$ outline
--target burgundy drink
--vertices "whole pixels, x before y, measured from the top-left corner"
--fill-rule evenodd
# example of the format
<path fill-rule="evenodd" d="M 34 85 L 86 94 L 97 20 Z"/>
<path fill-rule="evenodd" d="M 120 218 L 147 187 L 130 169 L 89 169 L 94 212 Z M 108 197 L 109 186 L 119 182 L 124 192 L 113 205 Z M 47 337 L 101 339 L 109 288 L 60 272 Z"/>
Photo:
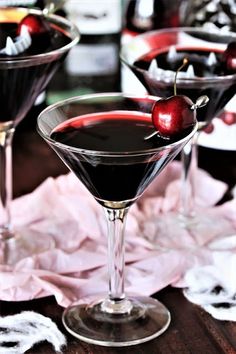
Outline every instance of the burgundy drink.
<path fill-rule="evenodd" d="M 163 150 L 163 154 L 158 153 L 146 158 L 139 158 L 139 152 L 148 151 L 171 144 L 174 140 L 165 139 L 156 135 L 151 139 L 144 140 L 144 137 L 149 135 L 154 129 L 150 114 L 125 111 L 112 111 L 102 113 L 89 115 L 71 119 L 55 128 L 51 135 L 51 139 L 60 143 L 65 144 L 62 148 L 60 145 L 54 145 L 55 150 L 59 152 L 59 154 L 68 166 L 86 186 L 91 193 L 101 202 L 105 200 L 110 201 L 125 201 L 132 200 L 139 196 L 156 175 L 156 170 L 160 171 L 165 165 L 169 159 L 168 149 Z M 101 159 L 97 163 L 95 155 L 94 157 L 92 151 L 100 151 L 102 156 L 110 152 L 116 153 L 109 158 Z M 125 158 L 125 153 L 137 152 L 137 157 Z M 80 148 L 80 154 L 75 150 Z M 65 149 L 66 144 L 70 148 Z M 85 151 L 84 155 L 81 150 Z"/>
<path fill-rule="evenodd" d="M 53 56 L 48 60 L 43 60 L 33 61 L 26 64 L 22 57 L 36 56 L 42 53 L 49 53 L 53 51 L 66 46 L 71 40 L 67 34 L 63 33 L 62 29 L 51 24 L 49 26 L 49 32 L 44 36 L 36 36 L 32 41 L 32 45 L 23 52 L 15 56 L 10 56 L 1 52 L 6 42 L 7 37 L 17 38 L 18 21 L 12 23 L 12 15 L 11 21 L 7 23 L 7 19 L 0 19 L 0 33 L 1 37 L 0 46 L 0 107 L 1 107 L 0 122 L 5 122 L 14 121 L 14 125 L 18 124 L 26 115 L 39 93 L 43 91 L 63 60 L 66 54 L 62 54 Z M 11 60 L 17 60 L 19 59 L 18 65 L 11 63 Z M 8 64 L 5 60 L 9 60 Z M 16 11 L 16 18 L 18 13 Z"/>
<path fill-rule="evenodd" d="M 30 109 L 41 92 L 45 90 L 46 86 L 58 67 L 69 51 L 79 41 L 79 32 L 73 24 L 62 17 L 36 10 L 19 7 L 5 7 L 0 10 L 0 110 L 0 159 L 1 163 L 0 174 L 0 203 L 1 207 L 0 234 L 0 246 L 3 251 L 1 262 L 10 265 L 25 257 L 44 252 L 56 246 L 51 233 L 40 232 L 24 225 L 13 227 L 11 220 L 11 209 L 10 205 L 12 197 L 12 143 L 16 126 L 24 117 Z"/>
<path fill-rule="evenodd" d="M 209 97 L 210 103 L 201 109 L 198 113 L 198 121 L 209 121 L 219 113 L 222 111 L 226 104 L 234 95 L 236 91 L 236 82 L 232 80 L 217 81 L 218 77 L 230 74 L 225 67 L 222 58 L 223 51 L 216 50 L 197 47 L 182 47 L 180 48 L 176 47 L 176 57 L 169 59 L 168 56 L 168 51 L 153 50 L 137 60 L 132 68 L 138 77 L 150 93 L 155 95 L 168 97 L 173 95 L 173 80 L 153 79 L 149 74 L 143 74 L 143 70 L 147 72 L 153 60 L 156 60 L 158 68 L 175 73 L 181 65 L 184 58 L 188 59 L 189 63 L 193 68 L 195 76 L 202 79 L 195 82 L 191 85 L 191 81 L 192 77 L 186 77 L 186 80 L 182 80 L 177 81 L 178 93 L 190 97 L 194 103 L 200 95 L 205 95 Z M 209 58 L 211 52 L 214 56 L 215 60 L 210 61 Z M 212 81 L 204 80 L 204 78 L 211 78 Z M 216 80 L 214 83 L 214 76 Z"/>
<path fill-rule="evenodd" d="M 209 101 L 204 107 L 200 104 L 197 111 L 198 127 L 198 133 L 182 151 L 181 160 L 183 164 L 182 179 L 178 209 L 167 213 L 159 220 L 150 220 L 152 227 L 146 223 L 144 234 L 153 243 L 154 247 L 160 244 L 158 236 L 159 231 L 163 230 L 171 245 L 176 244 L 175 238 L 178 232 L 181 236 L 186 229 L 191 233 L 191 237 L 197 246 L 200 239 L 208 243 L 210 238 L 223 236 L 229 223 L 213 216 L 202 206 L 195 207 L 195 199 L 198 194 L 198 185 L 195 180 L 195 175 L 197 167 L 197 144 L 199 133 L 208 126 L 208 132 L 212 129 L 211 120 L 218 117 L 228 103 L 236 93 L 236 69 L 235 65 L 236 51 L 236 34 L 232 32 L 215 30 L 208 31 L 201 28 L 185 27 L 176 28 L 153 31 L 137 36 L 122 48 L 122 58 L 125 63 L 141 81 L 149 93 L 163 97 L 173 96 L 174 94 L 188 96 L 193 102 L 193 107 L 202 102 L 203 97 L 208 97 Z M 184 244 L 179 247 L 189 248 Z M 152 228 L 153 233 L 149 234 Z"/>
<path fill-rule="evenodd" d="M 80 305 L 71 306 L 64 311 L 63 318 L 63 323 L 66 329 L 77 338 L 93 344 L 118 347 L 139 344 L 160 335 L 168 327 L 170 320 L 170 314 L 166 308 L 155 300 L 145 297 L 129 297 L 125 295 L 124 286 L 124 231 L 125 221 L 129 208 L 138 198 L 161 171 L 176 155 L 191 138 L 198 128 L 196 122 L 188 132 L 184 129 L 176 136 L 172 140 L 159 137 L 152 122 L 153 108 L 157 103 L 156 97 L 144 95 L 140 96 L 132 96 L 121 93 L 104 93 L 74 97 L 57 103 L 45 109 L 38 118 L 38 131 L 63 161 L 75 174 L 102 206 L 106 216 L 108 228 L 108 254 L 109 290 L 108 295 L 95 295 L 93 299 L 86 297 Z M 79 223 L 84 223 L 79 214 Z M 154 131 L 156 136 L 149 137 Z M 148 326 L 144 327 L 144 319 Z"/>

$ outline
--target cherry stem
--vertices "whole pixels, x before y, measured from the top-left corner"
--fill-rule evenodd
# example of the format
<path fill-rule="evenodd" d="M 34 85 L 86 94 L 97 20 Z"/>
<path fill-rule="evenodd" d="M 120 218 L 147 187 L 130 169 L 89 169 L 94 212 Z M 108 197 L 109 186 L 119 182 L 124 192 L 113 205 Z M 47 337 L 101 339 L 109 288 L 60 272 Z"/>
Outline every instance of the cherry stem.
<path fill-rule="evenodd" d="M 158 131 L 155 131 L 149 134 L 149 135 L 144 137 L 144 140 L 147 140 L 158 134 Z"/>
<path fill-rule="evenodd" d="M 177 79 L 177 75 L 180 70 L 187 65 L 189 61 L 188 58 L 185 57 L 183 60 L 183 61 L 182 65 L 178 68 L 175 74 L 174 83 L 174 94 L 176 97 L 177 93 L 176 84 Z M 158 131 L 155 131 L 151 133 L 147 136 L 143 138 L 145 139 L 143 140 L 147 140 L 158 134 Z M 193 108 L 197 107 L 198 105 L 193 105 Z M 206 96 L 205 96 L 203 97 L 208 97 Z M 199 107 L 201 106 L 200 104 Z M 199 104 L 199 102 L 197 103 Z M 201 103 L 202 105 L 202 102 Z"/>
<path fill-rule="evenodd" d="M 179 72 L 180 71 L 187 65 L 189 61 L 188 58 L 185 57 L 183 60 L 183 61 L 182 65 L 178 68 L 175 74 L 174 83 L 174 94 L 176 97 L 177 93 L 177 87 L 176 89 L 177 83 L 176 85 L 177 80 L 177 76 Z"/>

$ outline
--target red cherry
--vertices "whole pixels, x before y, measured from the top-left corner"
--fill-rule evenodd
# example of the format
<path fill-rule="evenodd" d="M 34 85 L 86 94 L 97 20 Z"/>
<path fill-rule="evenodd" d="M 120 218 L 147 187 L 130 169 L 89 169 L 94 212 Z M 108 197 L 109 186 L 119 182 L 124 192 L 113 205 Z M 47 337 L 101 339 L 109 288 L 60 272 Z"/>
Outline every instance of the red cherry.
<path fill-rule="evenodd" d="M 208 124 L 203 130 L 206 134 L 211 134 L 214 130 L 214 126 L 212 122 Z"/>
<path fill-rule="evenodd" d="M 224 113 L 221 117 L 221 118 L 226 125 L 231 125 L 236 124 L 236 114 L 233 112 L 224 112 Z"/>
<path fill-rule="evenodd" d="M 31 35 L 40 35 L 48 33 L 50 31 L 50 27 L 48 23 L 46 21 L 43 16 L 32 14 L 28 14 L 22 19 L 18 26 L 18 35 L 20 34 L 22 26 L 26 26 L 28 30 Z"/>
<path fill-rule="evenodd" d="M 227 70 L 231 72 L 236 72 L 236 42 L 232 42 L 230 43 L 229 43 L 226 49 L 223 54 L 222 59 L 222 60 L 225 65 Z"/>
<path fill-rule="evenodd" d="M 175 95 L 165 99 L 161 99 L 156 102 L 153 107 L 152 112 L 152 120 L 155 127 L 161 136 L 165 137 L 170 138 L 183 132 L 187 129 L 193 127 L 196 121 L 196 110 L 191 107 L 195 106 L 189 97 L 182 95 Z"/>

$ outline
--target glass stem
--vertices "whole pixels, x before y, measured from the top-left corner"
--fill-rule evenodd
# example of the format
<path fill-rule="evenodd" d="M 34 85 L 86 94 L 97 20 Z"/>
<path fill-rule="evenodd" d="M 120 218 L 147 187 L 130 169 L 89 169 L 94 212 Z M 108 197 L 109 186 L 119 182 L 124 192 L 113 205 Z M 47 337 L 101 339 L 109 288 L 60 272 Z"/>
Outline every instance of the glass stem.
<path fill-rule="evenodd" d="M 180 194 L 180 202 L 179 211 L 181 216 L 185 218 L 193 217 L 195 213 L 195 187 L 194 182 L 197 170 L 198 152 L 197 141 L 199 133 L 196 133 L 194 137 L 187 143 L 183 149 L 181 154 L 182 166 L 183 166 L 182 170 Z"/>
<path fill-rule="evenodd" d="M 0 240 L 8 239 L 12 237 L 11 222 L 10 209 L 10 205 L 12 198 L 12 142 L 14 131 L 14 127 L 12 122 L 8 122 L 4 123 L 0 123 L 0 212 L 1 217 L 0 220 Z"/>
<path fill-rule="evenodd" d="M 128 208 L 118 209 L 113 209 L 105 208 L 104 207 L 108 225 L 108 260 L 109 282 L 109 296 L 102 304 L 102 310 L 114 314 L 121 314 L 125 313 L 130 312 L 132 306 L 130 301 L 125 298 L 124 285 L 124 269 L 125 263 L 124 258 L 125 252 L 124 247 L 124 231 Z"/>

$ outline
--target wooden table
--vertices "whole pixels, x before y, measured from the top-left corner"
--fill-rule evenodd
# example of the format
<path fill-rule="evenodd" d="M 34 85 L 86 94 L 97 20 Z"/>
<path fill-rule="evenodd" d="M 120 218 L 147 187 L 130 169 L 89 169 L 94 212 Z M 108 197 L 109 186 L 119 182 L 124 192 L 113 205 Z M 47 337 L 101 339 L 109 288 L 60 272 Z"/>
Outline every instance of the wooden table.
<path fill-rule="evenodd" d="M 0 316 L 18 313 L 24 310 L 33 310 L 51 318 L 56 322 L 58 326 L 66 335 L 69 343 L 62 353 L 69 354 L 140 354 L 231 354 L 236 353 L 236 323 L 218 321 L 214 319 L 200 308 L 187 301 L 182 294 L 181 290 L 168 287 L 154 296 L 165 304 L 171 312 L 172 320 L 169 329 L 162 335 L 158 338 L 147 343 L 133 347 L 123 348 L 107 348 L 87 344 L 77 340 L 70 336 L 65 330 L 61 321 L 61 317 L 63 309 L 58 305 L 53 297 L 49 297 L 32 301 L 18 302 L 12 302 L 0 301 Z M 38 135 L 35 130 L 34 122 L 30 122 L 26 119 L 24 123 L 17 131 L 14 141 L 14 197 L 30 192 L 35 188 L 48 176 L 55 176 L 67 172 L 66 168 L 55 154 Z M 37 345 L 26 353 L 30 354 L 48 354 L 55 353 L 51 345 L 46 342 Z M 207 158 L 208 162 L 206 164 L 213 174 L 218 172 L 213 160 L 212 167 L 208 155 L 204 154 Z M 235 183 L 236 178 L 226 170 L 226 175 L 222 174 L 222 179 L 229 179 L 229 183 Z M 230 168 L 231 160 L 224 159 L 226 166 L 225 168 Z"/>

